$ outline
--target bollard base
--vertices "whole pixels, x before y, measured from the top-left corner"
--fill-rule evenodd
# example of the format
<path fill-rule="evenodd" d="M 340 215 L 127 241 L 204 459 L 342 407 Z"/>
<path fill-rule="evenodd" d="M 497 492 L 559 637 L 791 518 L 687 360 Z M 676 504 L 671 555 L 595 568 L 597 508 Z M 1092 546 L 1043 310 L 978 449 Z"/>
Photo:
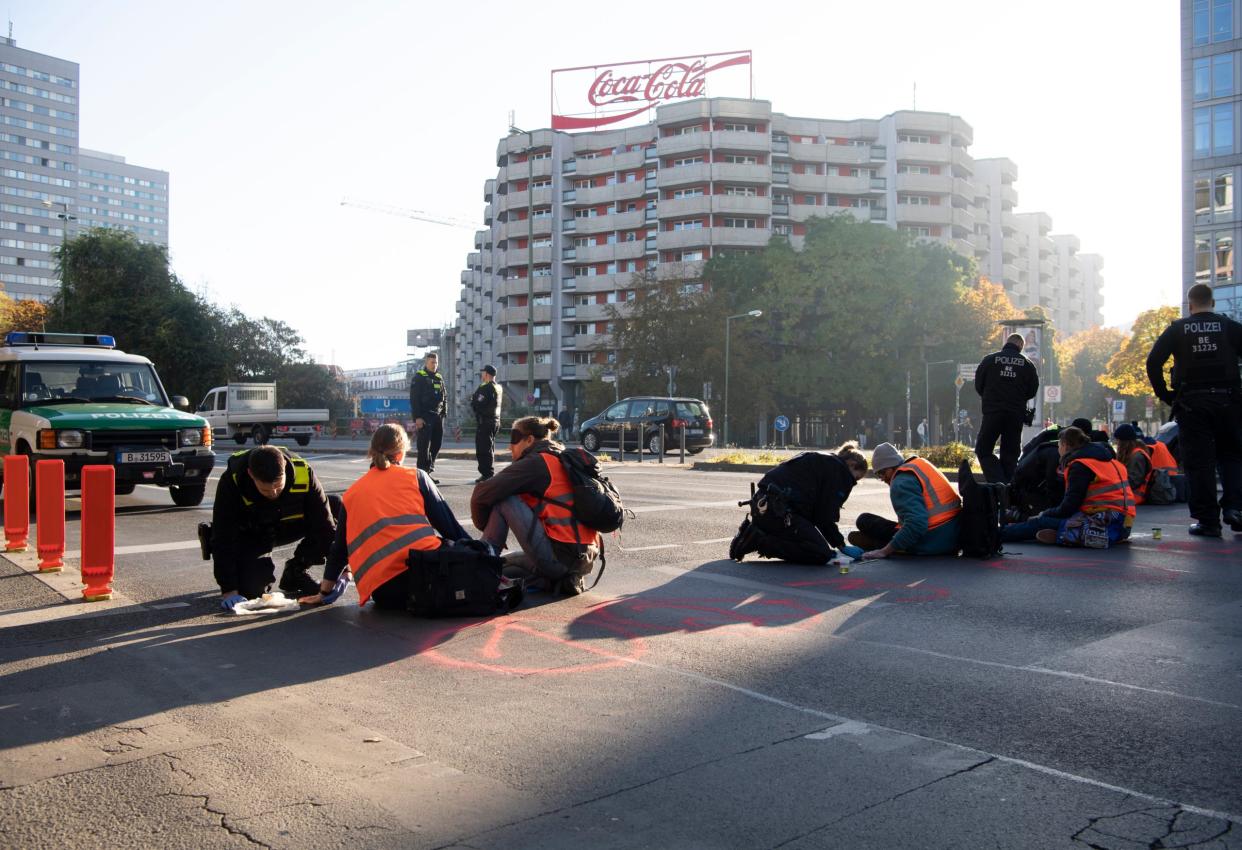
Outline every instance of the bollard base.
<path fill-rule="evenodd" d="M 61 572 L 63 568 L 63 563 L 59 563 L 55 564 L 46 565 L 40 564 L 38 568 L 38 573 L 54 573 Z"/>
<path fill-rule="evenodd" d="M 107 601 L 112 599 L 112 592 L 110 591 L 105 593 L 89 595 L 84 592 L 83 597 L 84 601 L 88 602 L 103 601 Z"/>
<path fill-rule="evenodd" d="M 5 551 L 8 552 L 25 552 L 29 550 L 29 546 L 24 543 L 20 544 L 6 544 Z"/>

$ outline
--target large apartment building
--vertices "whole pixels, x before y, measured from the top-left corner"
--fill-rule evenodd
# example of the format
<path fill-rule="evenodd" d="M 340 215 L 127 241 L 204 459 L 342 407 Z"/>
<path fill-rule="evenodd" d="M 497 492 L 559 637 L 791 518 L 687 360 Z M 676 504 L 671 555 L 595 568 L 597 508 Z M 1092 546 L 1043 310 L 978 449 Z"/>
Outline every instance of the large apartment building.
<path fill-rule="evenodd" d="M 124 157 L 82 150 L 79 145 L 79 66 L 72 62 L 19 48 L 13 39 L 0 37 L 0 286 L 12 297 L 48 300 L 59 286 L 54 251 L 82 227 L 114 227 L 132 231 L 143 241 L 168 245 L 168 173 L 125 163 Z"/>
<path fill-rule="evenodd" d="M 943 243 L 978 262 L 981 271 L 1005 285 L 1019 307 L 1043 305 L 1065 333 L 1098 323 L 1100 274 L 1087 275 L 1074 237 L 1071 250 L 1060 253 L 1048 233 L 1051 221 L 1043 213 L 1016 215 L 1016 168 L 1006 160 L 990 160 L 982 183 L 969 150 L 973 129 L 958 116 L 904 110 L 879 119 L 843 121 L 785 116 L 761 100 L 712 98 L 662 105 L 650 125 L 576 134 L 544 130 L 510 134 L 497 145 L 497 176 L 484 186 L 486 230 L 478 231 L 462 277 L 453 368 L 460 387 L 467 387 L 482 363 L 493 362 L 512 395 L 533 397 L 538 407 L 553 411 L 577 406 L 580 384 L 608 363 L 609 306 L 633 300 L 643 279 L 678 277 L 692 282 L 708 259 L 722 252 L 759 250 L 778 234 L 800 248 L 808 218 L 842 213 Z"/>
<path fill-rule="evenodd" d="M 1230 0 L 1181 0 L 1181 21 L 1183 254 L 1182 295 L 1196 282 L 1213 285 L 1218 310 L 1242 320 L 1242 294 L 1234 258 L 1242 221 L 1236 207 L 1234 193 L 1242 163 L 1242 136 L 1239 132 L 1239 105 L 1242 101 L 1242 21 L 1238 4 Z"/>

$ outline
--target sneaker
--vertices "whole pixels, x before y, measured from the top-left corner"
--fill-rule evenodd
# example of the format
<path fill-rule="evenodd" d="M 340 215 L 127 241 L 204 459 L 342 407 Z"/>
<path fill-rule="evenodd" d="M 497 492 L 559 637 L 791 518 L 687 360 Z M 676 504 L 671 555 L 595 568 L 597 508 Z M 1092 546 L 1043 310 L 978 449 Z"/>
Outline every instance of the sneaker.
<path fill-rule="evenodd" d="M 1229 510 L 1224 512 L 1222 518 L 1224 523 L 1229 525 L 1232 531 L 1238 533 L 1242 533 L 1242 511 L 1234 510 Z"/>
<path fill-rule="evenodd" d="M 1056 529 L 1040 529 L 1036 534 L 1036 540 L 1043 544 L 1056 545 L 1058 533 Z"/>
<path fill-rule="evenodd" d="M 1201 522 L 1195 522 L 1189 528 L 1188 533 L 1193 536 L 1198 536 L 1219 538 L 1222 537 L 1222 528 L 1218 525 L 1207 525 Z"/>
<path fill-rule="evenodd" d="M 478 484 L 486 481 L 493 477 L 493 475 L 482 475 L 475 479 L 473 483 Z"/>
<path fill-rule="evenodd" d="M 560 595 L 569 597 L 582 594 L 585 590 L 585 585 L 584 576 L 577 574 L 574 574 L 566 576 L 557 583 L 557 590 Z"/>
<path fill-rule="evenodd" d="M 307 573 L 306 568 L 296 564 L 287 564 L 283 571 L 277 588 L 290 598 L 299 598 L 303 596 L 314 595 L 320 593 L 320 583 L 314 579 Z"/>
<path fill-rule="evenodd" d="M 847 542 L 866 551 L 871 551 L 882 548 L 883 544 L 870 537 L 864 533 L 856 530 L 849 533 L 847 537 Z"/>

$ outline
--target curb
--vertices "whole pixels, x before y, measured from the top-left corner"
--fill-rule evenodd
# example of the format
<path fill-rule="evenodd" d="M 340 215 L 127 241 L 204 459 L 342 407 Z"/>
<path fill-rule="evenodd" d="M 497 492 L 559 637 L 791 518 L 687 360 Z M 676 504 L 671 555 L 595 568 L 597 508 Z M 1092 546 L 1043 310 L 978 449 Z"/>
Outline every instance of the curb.
<path fill-rule="evenodd" d="M 739 472 L 754 473 L 765 473 L 775 468 L 779 464 L 747 464 L 717 463 L 706 461 L 700 461 L 693 464 L 690 468 L 695 471 Z M 958 470 L 941 470 L 949 482 L 958 482 Z"/>

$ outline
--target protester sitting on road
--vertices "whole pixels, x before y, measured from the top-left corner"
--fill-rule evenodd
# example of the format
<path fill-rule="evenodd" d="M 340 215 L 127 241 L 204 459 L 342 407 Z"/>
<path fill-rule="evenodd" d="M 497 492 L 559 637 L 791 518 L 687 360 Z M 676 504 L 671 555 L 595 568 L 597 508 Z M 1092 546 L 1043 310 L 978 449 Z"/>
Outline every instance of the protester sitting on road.
<path fill-rule="evenodd" d="M 471 496 L 471 515 L 475 527 L 483 531 L 483 538 L 498 552 L 504 549 L 510 530 L 522 552 L 506 557 L 506 576 L 532 578 L 545 588 L 570 596 L 580 594 L 600 552 L 602 543 L 598 532 L 578 522 L 573 515 L 573 488 L 558 456 L 566 447 L 553 439 L 561 427 L 556 419 L 529 415 L 514 422 L 510 436 L 511 464 L 491 478 L 477 484 Z"/>
<path fill-rule="evenodd" d="M 1129 483 L 1137 504 L 1169 504 L 1176 499 L 1176 491 L 1171 477 L 1177 473 L 1177 464 L 1163 444 L 1156 442 L 1148 443 L 1139 430 L 1132 425 L 1123 423 L 1114 430 L 1117 458 L 1127 469 Z M 1165 473 L 1157 479 L 1159 470 Z"/>
<path fill-rule="evenodd" d="M 885 558 L 893 554 L 941 555 L 957 554 L 961 500 L 950 482 L 933 464 L 921 457 L 904 458 L 895 446 L 884 442 L 873 451 L 872 463 L 876 476 L 889 485 L 891 502 L 898 521 L 867 513 L 860 514 L 856 521 L 858 530 L 849 534 L 849 542 L 864 549 L 863 559 Z"/>
<path fill-rule="evenodd" d="M 1129 484 L 1126 468 L 1114 458 L 1111 451 L 1101 444 L 1090 441 L 1084 431 L 1070 426 L 1061 432 L 1058 445 L 1066 482 L 1065 495 L 1060 505 L 1022 523 L 1010 524 L 1002 527 L 1002 541 L 1015 542 L 1034 539 L 1042 543 L 1103 548 L 1128 538 L 1135 514 L 1135 499 Z"/>
<path fill-rule="evenodd" d="M 344 493 L 337 529 L 318 592 L 298 600 L 305 604 L 333 603 L 347 588 L 351 569 L 357 585 L 360 605 L 373 598 L 377 608 L 405 610 L 409 596 L 407 556 L 410 549 L 437 550 L 445 540 L 470 540 L 468 533 L 460 526 L 427 471 L 402 466 L 411 444 L 403 427 L 390 423 L 381 425 L 372 436 L 368 452 L 372 467 Z"/>
<path fill-rule="evenodd" d="M 1064 497 L 1064 480 L 1060 465 L 1060 455 L 1058 450 L 1059 436 L 1064 429 L 1059 426 L 1052 426 L 1039 433 L 1024 446 L 1016 468 L 1009 496 L 1011 506 L 1009 515 L 1010 521 L 1020 521 L 1049 508 L 1059 505 Z M 1107 446 L 1108 432 L 1093 430 L 1091 420 L 1083 418 L 1073 420 L 1072 425 L 1090 436 L 1093 441 Z"/>
<path fill-rule="evenodd" d="M 751 504 L 752 513 L 743 522 L 730 545 L 729 558 L 741 562 L 747 553 L 756 552 L 762 557 L 782 559 L 789 562 L 824 565 L 835 556 L 835 550 L 848 547 L 837 525 L 840 518 L 840 510 L 856 483 L 866 475 L 869 463 L 853 443 L 845 443 L 834 453 L 804 452 L 780 464 L 761 478 Z"/>
<path fill-rule="evenodd" d="M 238 603 L 261 596 L 275 580 L 275 566 L 271 556 L 273 549 L 300 541 L 291 558 L 287 560 L 279 582 L 279 589 L 292 597 L 315 591 L 317 584 L 306 572 L 309 567 L 323 562 L 335 534 L 334 510 L 340 498 L 326 496 L 308 463 L 282 448 L 266 445 L 232 454 L 218 483 L 214 502 L 212 523 L 200 525 L 200 536 L 209 540 L 203 555 L 213 559 L 214 576 L 221 590 L 221 607 L 230 611 Z"/>

